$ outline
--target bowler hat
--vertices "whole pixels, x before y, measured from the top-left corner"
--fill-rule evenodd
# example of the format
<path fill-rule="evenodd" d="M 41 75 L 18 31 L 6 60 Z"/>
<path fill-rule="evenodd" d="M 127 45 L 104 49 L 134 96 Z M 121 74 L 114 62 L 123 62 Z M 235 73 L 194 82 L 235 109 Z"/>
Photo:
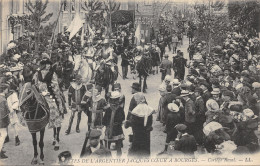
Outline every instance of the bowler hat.
<path fill-rule="evenodd" d="M 131 87 L 132 87 L 132 89 L 139 91 L 141 91 L 141 85 L 139 84 L 140 83 L 134 82 Z"/>

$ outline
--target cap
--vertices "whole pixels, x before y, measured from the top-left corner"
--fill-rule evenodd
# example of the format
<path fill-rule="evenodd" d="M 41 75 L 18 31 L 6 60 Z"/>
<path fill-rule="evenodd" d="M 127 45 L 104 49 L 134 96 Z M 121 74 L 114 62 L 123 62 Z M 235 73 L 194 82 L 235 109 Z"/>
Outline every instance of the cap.
<path fill-rule="evenodd" d="M 99 138 L 102 134 L 103 133 L 99 130 L 94 129 L 92 130 L 91 130 L 89 134 L 89 138 L 96 139 L 94 138 Z"/>
<path fill-rule="evenodd" d="M 181 95 L 181 97 L 188 96 L 189 95 L 189 91 L 187 90 L 182 90 L 181 93 L 180 97 Z"/>
<path fill-rule="evenodd" d="M 187 126 L 184 124 L 178 124 L 174 127 L 179 131 L 183 131 L 187 129 Z"/>
<path fill-rule="evenodd" d="M 141 91 L 141 85 L 139 84 L 140 83 L 134 82 L 131 87 L 132 87 L 132 89 L 139 91 Z"/>
<path fill-rule="evenodd" d="M 170 103 L 169 105 L 168 103 L 168 107 L 169 111 L 174 112 L 178 112 L 179 111 L 179 107 L 174 103 Z"/>

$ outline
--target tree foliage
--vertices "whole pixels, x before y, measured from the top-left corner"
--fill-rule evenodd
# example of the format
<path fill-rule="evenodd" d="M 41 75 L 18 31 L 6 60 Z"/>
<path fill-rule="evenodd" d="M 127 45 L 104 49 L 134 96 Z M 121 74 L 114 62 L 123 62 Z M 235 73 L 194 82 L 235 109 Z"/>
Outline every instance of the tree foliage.
<path fill-rule="evenodd" d="M 233 25 L 237 27 L 236 30 L 241 33 L 246 34 L 250 33 L 254 33 L 259 23 L 258 18 L 259 20 L 260 12 L 260 2 L 256 0 L 251 0 L 249 1 L 233 1 L 228 4 L 228 11 L 230 20 L 232 20 Z"/>
<path fill-rule="evenodd" d="M 196 13 L 197 19 L 195 24 L 196 24 L 195 38 L 199 40 L 200 41 L 204 41 L 208 43 L 210 42 L 212 46 L 221 45 L 226 37 L 228 31 L 230 27 L 229 19 L 228 18 L 227 14 L 223 13 L 224 14 L 215 14 L 216 11 L 220 11 L 224 8 L 224 3 L 220 1 L 216 1 L 214 4 L 210 4 L 210 6 L 206 4 L 196 4 L 194 7 L 196 11 Z"/>
<path fill-rule="evenodd" d="M 32 34 L 34 34 L 33 36 L 35 49 L 36 53 L 38 51 L 38 47 L 39 43 L 43 42 L 43 40 L 45 44 L 49 39 L 51 36 L 52 29 L 54 28 L 54 23 L 48 23 L 50 24 L 44 27 L 43 24 L 49 21 L 53 14 L 53 13 L 46 14 L 46 9 L 49 2 L 47 0 L 44 2 L 41 0 L 32 1 L 30 0 L 26 3 L 26 7 L 30 13 L 29 20 L 30 23 L 28 24 L 24 27 L 25 29 L 26 30 Z"/>

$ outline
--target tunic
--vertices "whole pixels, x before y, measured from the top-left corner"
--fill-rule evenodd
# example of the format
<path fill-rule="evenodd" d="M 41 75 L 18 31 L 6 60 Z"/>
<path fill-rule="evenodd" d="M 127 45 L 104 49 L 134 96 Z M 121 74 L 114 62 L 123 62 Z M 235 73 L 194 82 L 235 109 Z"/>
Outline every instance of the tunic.
<path fill-rule="evenodd" d="M 108 108 L 105 112 L 103 120 L 103 125 L 106 126 L 105 137 L 104 139 L 110 141 L 115 141 L 120 139 L 124 139 L 124 136 L 122 127 L 122 123 L 125 119 L 125 115 L 124 111 L 122 107 L 119 107 L 118 109 L 114 111 L 110 108 Z"/>
<path fill-rule="evenodd" d="M 0 128 L 4 128 L 8 127 L 9 123 L 10 123 L 9 116 L 10 111 L 9 110 L 7 102 L 5 98 L 6 97 L 1 94 L 0 95 Z"/>
<path fill-rule="evenodd" d="M 83 104 L 82 106 L 81 102 L 86 91 L 86 90 L 85 86 L 81 84 L 79 85 L 77 85 L 77 84 L 73 82 L 69 88 L 68 93 L 68 101 L 69 107 L 70 105 L 72 107 L 72 111 L 82 111 L 83 109 Z"/>
<path fill-rule="evenodd" d="M 90 112 L 89 112 L 91 127 L 94 128 L 103 128 L 103 112 L 105 111 L 104 108 L 107 105 L 106 100 L 99 95 L 100 96 L 96 96 L 95 102 L 93 99 L 93 97 L 92 97 L 89 99 L 87 104 L 90 109 L 89 108 Z"/>

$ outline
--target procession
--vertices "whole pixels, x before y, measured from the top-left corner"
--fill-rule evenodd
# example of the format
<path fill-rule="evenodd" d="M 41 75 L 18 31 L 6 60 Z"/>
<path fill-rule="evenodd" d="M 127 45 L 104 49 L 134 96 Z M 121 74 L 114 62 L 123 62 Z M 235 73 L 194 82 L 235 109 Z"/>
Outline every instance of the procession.
<path fill-rule="evenodd" d="M 16 14 L 8 16 L 10 40 L 4 39 L 4 27 L 1 22 L 0 89 L 0 165 L 87 165 L 87 159 L 97 159 L 101 162 L 113 163 L 112 159 L 120 163 L 126 157 L 130 163 L 138 159 L 140 163 L 155 156 L 158 163 L 160 158 L 178 157 L 192 161 L 203 157 L 244 156 L 248 157 L 259 154 L 260 134 L 259 124 L 260 98 L 260 1 L 240 1 L 228 2 L 224 1 L 190 2 L 169 1 L 165 2 L 94 0 L 83 1 L 71 0 L 50 1 L 46 0 L 27 1 L 19 2 Z M 0 8 L 8 7 L 14 9 L 15 2 L 1 1 Z M 21 7 L 30 14 L 17 15 Z M 53 17 L 54 23 L 46 24 Z M 23 32 L 18 32 L 18 25 Z"/>

